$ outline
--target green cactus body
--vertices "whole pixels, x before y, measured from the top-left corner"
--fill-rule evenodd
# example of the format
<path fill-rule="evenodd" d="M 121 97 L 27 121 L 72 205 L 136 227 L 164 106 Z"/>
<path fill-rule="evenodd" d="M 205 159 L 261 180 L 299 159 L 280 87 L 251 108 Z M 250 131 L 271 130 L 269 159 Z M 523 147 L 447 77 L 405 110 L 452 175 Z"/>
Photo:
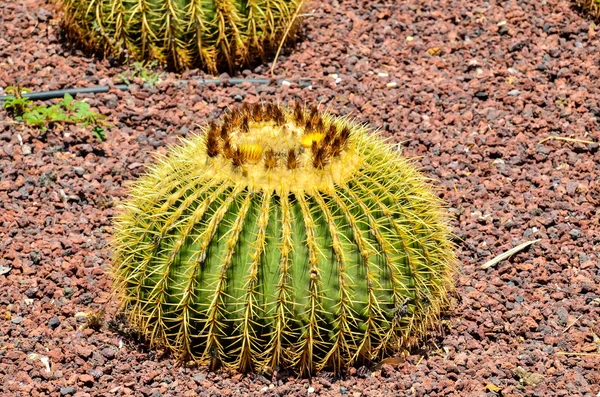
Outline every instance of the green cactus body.
<path fill-rule="evenodd" d="M 591 16 L 597 20 L 599 20 L 600 18 L 600 0 L 577 0 L 577 3 L 580 8 L 591 15 Z"/>
<path fill-rule="evenodd" d="M 279 45 L 288 27 L 293 35 L 301 0 L 90 0 L 61 0 L 61 7 L 64 12 L 63 25 L 68 38 L 88 50 L 121 57 L 128 56 L 138 59 L 159 61 L 179 70 L 194 66 L 206 67 L 211 73 L 225 67 L 234 70 L 268 54 Z"/>
<path fill-rule="evenodd" d="M 117 220 L 115 236 L 114 285 L 129 319 L 153 345 L 165 346 L 184 360 L 217 362 L 242 371 L 289 366 L 306 375 L 327 367 L 340 370 L 359 360 L 373 360 L 415 343 L 429 329 L 438 324 L 440 311 L 448 302 L 455 260 L 442 205 L 427 183 L 411 164 L 367 129 L 340 118 L 295 106 L 287 108 L 269 104 L 242 107 L 229 113 L 220 124 L 211 123 L 204 133 L 176 147 L 136 183 Z"/>

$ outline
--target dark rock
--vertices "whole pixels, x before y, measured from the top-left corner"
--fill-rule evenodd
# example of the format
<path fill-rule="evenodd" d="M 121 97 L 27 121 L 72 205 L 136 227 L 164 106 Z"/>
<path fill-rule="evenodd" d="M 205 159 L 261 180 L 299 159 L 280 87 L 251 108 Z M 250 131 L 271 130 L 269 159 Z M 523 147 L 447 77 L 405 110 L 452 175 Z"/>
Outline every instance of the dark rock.
<path fill-rule="evenodd" d="M 519 302 L 517 303 L 522 304 L 524 302 L 524 298 L 523 297 L 519 295 L 515 295 L 514 297 L 516 302 Z"/>
<path fill-rule="evenodd" d="M 56 182 L 58 177 L 57 174 L 53 171 L 48 171 L 50 172 L 45 172 L 39 176 L 38 182 L 39 186 L 44 187 L 50 186 Z"/>
<path fill-rule="evenodd" d="M 475 93 L 475 97 L 483 101 L 487 100 L 489 98 L 489 94 L 486 92 L 482 91 Z"/>
<path fill-rule="evenodd" d="M 510 51 L 508 52 L 513 52 L 518 51 L 522 49 L 526 46 L 528 45 L 528 41 L 526 40 L 522 41 L 519 41 L 510 45 L 508 49 Z"/>
<path fill-rule="evenodd" d="M 357 376 L 361 378 L 367 378 L 371 376 L 371 372 L 369 368 L 368 367 L 363 365 L 357 369 Z"/>
<path fill-rule="evenodd" d="M 116 355 L 116 352 L 114 348 L 112 347 L 107 347 L 103 349 L 102 350 L 102 354 L 105 358 L 110 359 L 114 359 Z"/>
<path fill-rule="evenodd" d="M 39 250 L 32 250 L 29 255 L 30 259 L 34 265 L 38 265 L 41 261 L 41 254 Z"/>
<path fill-rule="evenodd" d="M 35 298 L 39 290 L 38 288 L 34 287 L 30 288 L 29 288 L 25 291 L 25 295 L 29 298 Z"/>
<path fill-rule="evenodd" d="M 52 13 L 44 8 L 39 8 L 37 13 L 37 17 L 40 22 L 45 22 L 52 17 Z"/>
<path fill-rule="evenodd" d="M 60 324 L 61 323 L 59 318 L 57 317 L 52 317 L 49 321 L 48 323 L 48 327 L 53 330 L 57 328 Z"/>
<path fill-rule="evenodd" d="M 75 292 L 73 288 L 69 287 L 64 287 L 63 292 L 64 297 L 68 299 L 72 297 L 74 293 Z"/>
<path fill-rule="evenodd" d="M 88 305 L 92 303 L 94 298 L 92 294 L 90 293 L 85 293 L 80 296 L 80 300 L 83 305 Z"/>
<path fill-rule="evenodd" d="M 507 35 L 509 33 L 509 29 L 508 26 L 504 25 L 498 29 L 498 33 L 501 35 Z"/>

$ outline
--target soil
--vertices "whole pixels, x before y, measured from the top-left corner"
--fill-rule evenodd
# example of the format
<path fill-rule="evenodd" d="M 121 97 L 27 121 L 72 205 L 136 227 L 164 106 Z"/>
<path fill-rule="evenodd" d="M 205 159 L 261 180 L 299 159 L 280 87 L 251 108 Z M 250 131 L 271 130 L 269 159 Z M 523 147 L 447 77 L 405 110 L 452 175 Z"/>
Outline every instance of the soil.
<path fill-rule="evenodd" d="M 436 2 L 422 0 L 390 1 L 328 0 L 314 3 L 305 18 L 305 37 L 279 59 L 274 74 L 291 84 L 200 85 L 194 80 L 209 77 L 197 69 L 178 75 L 166 73 L 155 88 L 136 78 L 129 91 L 77 96 L 108 117 L 107 141 L 99 142 L 86 127 L 59 124 L 44 132 L 15 122 L 4 110 L 0 112 L 0 389 L 2 396 L 311 396 L 600 396 L 600 182 L 598 58 L 600 39 L 596 26 L 566 0 L 496 1 L 453 0 Z M 245 375 L 178 365 L 170 356 L 145 348 L 118 318 L 109 279 L 111 219 L 119 202 L 127 196 L 127 183 L 143 173 L 155 152 L 161 153 L 237 102 L 267 101 L 317 103 L 330 111 L 367 123 L 395 142 L 439 186 L 439 193 L 449 204 L 461 267 L 454 304 L 441 325 L 442 331 L 401 357 L 367 367 L 352 368 L 339 379 L 327 371 L 305 380 L 284 372 Z M 63 43 L 55 11 L 44 0 L 0 3 L 0 88 L 17 84 L 37 91 L 115 83 L 128 67 L 111 65 L 111 61 L 86 56 Z M 485 270 L 481 265 L 517 245 L 535 239 L 540 241 Z M 241 72 L 239 77 L 268 77 L 270 64 Z M 312 79 L 312 87 L 301 87 L 294 79 Z"/>

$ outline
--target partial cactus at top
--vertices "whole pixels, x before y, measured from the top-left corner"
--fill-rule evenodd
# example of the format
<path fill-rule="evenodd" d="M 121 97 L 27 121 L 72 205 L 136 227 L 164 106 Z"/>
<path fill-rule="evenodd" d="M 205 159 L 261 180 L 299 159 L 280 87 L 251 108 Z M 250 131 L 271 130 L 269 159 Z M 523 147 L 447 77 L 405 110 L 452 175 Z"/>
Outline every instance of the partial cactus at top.
<path fill-rule="evenodd" d="M 589 13 L 595 20 L 600 20 L 600 2 L 597 0 L 577 0 L 577 5 L 582 8 L 585 12 Z"/>
<path fill-rule="evenodd" d="M 204 133 L 176 147 L 135 184 L 116 221 L 114 251 L 114 285 L 129 319 L 152 344 L 168 348 L 181 359 L 217 363 L 243 371 L 282 367 L 293 368 L 306 376 L 326 367 L 339 371 L 357 361 L 374 360 L 414 344 L 430 329 L 439 324 L 440 310 L 448 304 L 448 290 L 452 288 L 455 259 L 443 208 L 422 175 L 405 159 L 365 127 L 297 104 L 289 108 L 267 104 L 247 106 L 229 112 L 221 122 L 208 124 Z"/>
<path fill-rule="evenodd" d="M 278 47 L 288 28 L 293 37 L 301 0 L 123 0 L 62 0 L 61 7 L 64 13 L 63 26 L 68 38 L 88 50 L 122 58 L 128 56 L 140 60 L 156 60 L 178 70 L 197 66 L 206 68 L 211 72 L 224 69 L 234 70 L 268 54 Z"/>

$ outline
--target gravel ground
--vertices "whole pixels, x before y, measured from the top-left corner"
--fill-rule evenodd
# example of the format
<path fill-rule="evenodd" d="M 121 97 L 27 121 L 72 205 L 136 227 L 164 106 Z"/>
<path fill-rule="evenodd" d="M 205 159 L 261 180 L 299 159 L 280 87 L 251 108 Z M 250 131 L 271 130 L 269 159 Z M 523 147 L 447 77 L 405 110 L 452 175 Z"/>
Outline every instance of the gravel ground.
<path fill-rule="evenodd" d="M 600 39 L 595 26 L 565 0 L 490 1 L 452 0 L 436 2 L 421 0 L 388 1 L 328 0 L 317 3 L 306 20 L 305 38 L 280 59 L 274 72 L 283 79 L 314 79 L 311 89 L 292 85 L 203 86 L 176 80 L 207 77 L 196 69 L 182 75 L 164 74 L 158 87 L 146 89 L 138 79 L 130 91 L 81 96 L 112 123 L 102 144 L 86 129 L 71 125 L 43 132 L 15 123 L 4 111 L 0 111 L 0 392 L 4 396 L 289 396 L 447 396 L 600 396 L 600 153 L 599 149 L 598 58 Z M 129 336 L 116 316 L 106 273 L 111 255 L 107 245 L 116 204 L 126 196 L 128 182 L 143 173 L 151 154 L 198 130 L 197 124 L 219 117 L 225 108 L 241 101 L 273 100 L 287 102 L 296 99 L 313 103 L 370 124 L 398 143 L 439 186 L 439 194 L 449 202 L 461 265 L 456 302 L 444 321 L 444 335 L 435 336 L 405 357 L 371 367 L 351 368 L 341 380 L 326 372 L 308 380 L 281 373 L 244 375 L 178 366 L 170 357 L 149 350 Z M 111 83 L 127 68 L 87 57 L 65 46 L 50 5 L 41 0 L 0 3 L 0 88 L 18 83 L 35 91 Z M 487 270 L 480 265 L 522 242 L 540 238 L 540 242 Z M 106 307 L 105 320 L 86 328 L 86 319 L 76 314 Z M 241 74 L 248 77 L 266 77 L 270 64 Z M 589 143 L 552 139 L 540 142 L 551 135 L 593 142 Z"/>

